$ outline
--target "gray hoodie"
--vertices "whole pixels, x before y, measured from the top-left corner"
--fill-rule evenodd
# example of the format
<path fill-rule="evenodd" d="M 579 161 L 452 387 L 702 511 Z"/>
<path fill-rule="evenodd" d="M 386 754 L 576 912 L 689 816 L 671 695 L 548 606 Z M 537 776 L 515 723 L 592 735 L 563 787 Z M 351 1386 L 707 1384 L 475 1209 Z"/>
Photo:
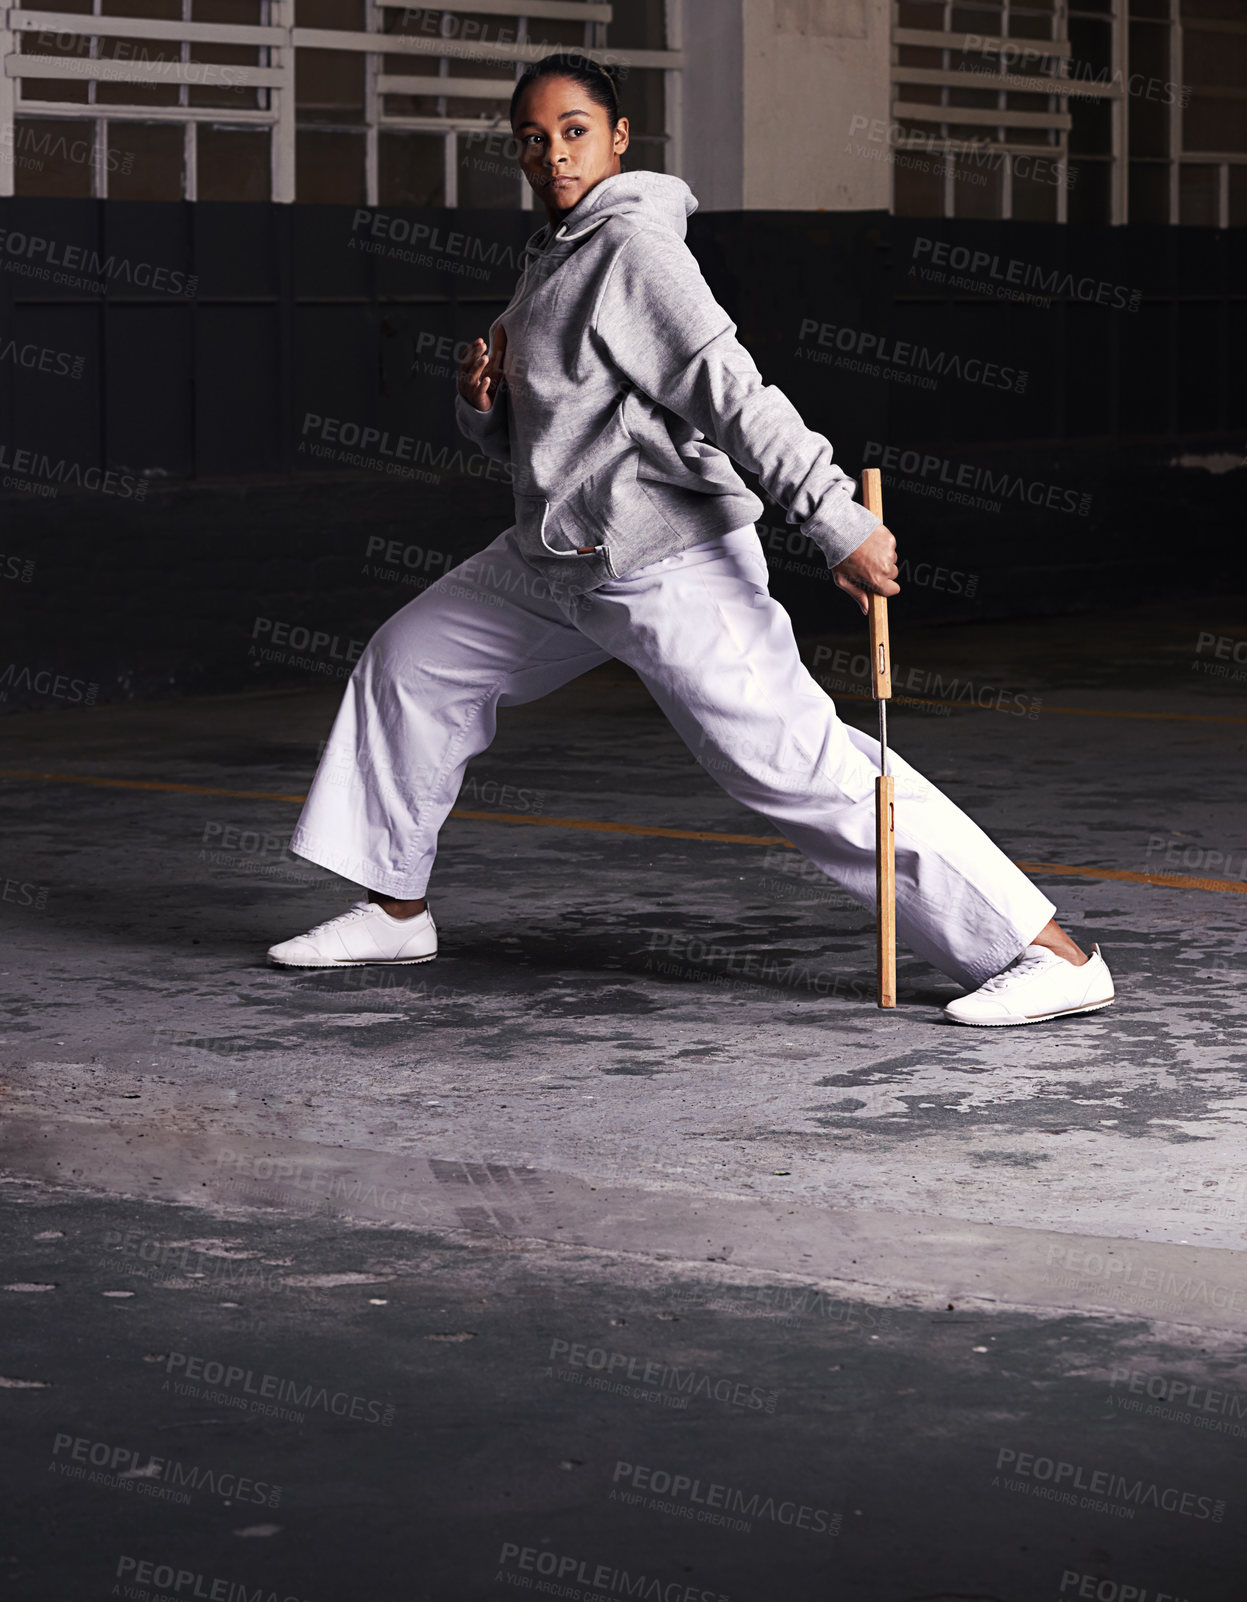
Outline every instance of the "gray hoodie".
<path fill-rule="evenodd" d="M 510 463 L 520 549 L 562 595 L 573 595 L 758 519 L 764 507 L 732 467 L 731 457 L 756 473 L 765 489 L 835 566 L 863 542 L 880 520 L 851 498 L 856 484 L 834 463 L 828 439 L 809 429 L 781 390 L 765 384 L 685 243 L 686 218 L 698 205 L 687 185 L 676 177 L 641 170 L 603 179 L 552 230 L 548 224 L 530 238 L 513 300 L 489 330 L 505 329 L 504 384 L 486 414 L 456 396 L 458 428 L 488 456 Z"/>

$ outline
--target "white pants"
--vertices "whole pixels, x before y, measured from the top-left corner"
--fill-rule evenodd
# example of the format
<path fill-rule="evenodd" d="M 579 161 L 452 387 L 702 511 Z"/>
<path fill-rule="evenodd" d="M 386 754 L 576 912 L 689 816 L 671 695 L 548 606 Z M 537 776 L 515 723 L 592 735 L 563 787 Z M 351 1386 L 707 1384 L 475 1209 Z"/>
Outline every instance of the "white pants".
<path fill-rule="evenodd" d="M 467 762 L 491 745 L 498 707 L 531 702 L 614 657 L 633 668 L 691 751 L 729 795 L 766 818 L 811 861 L 866 908 L 875 907 L 875 787 L 879 742 L 840 721 L 833 703 L 801 663 L 788 614 L 769 594 L 766 562 L 752 526 L 662 560 L 578 597 L 556 599 L 506 533 L 403 607 L 376 632 L 355 668 L 290 845 L 294 852 L 373 890 L 408 900 L 425 895 L 443 822 L 457 799 Z M 891 750 L 895 789 L 897 934 L 913 951 L 961 983 L 979 984 L 1008 965 L 1052 917 L 1056 908 L 960 809 Z"/>

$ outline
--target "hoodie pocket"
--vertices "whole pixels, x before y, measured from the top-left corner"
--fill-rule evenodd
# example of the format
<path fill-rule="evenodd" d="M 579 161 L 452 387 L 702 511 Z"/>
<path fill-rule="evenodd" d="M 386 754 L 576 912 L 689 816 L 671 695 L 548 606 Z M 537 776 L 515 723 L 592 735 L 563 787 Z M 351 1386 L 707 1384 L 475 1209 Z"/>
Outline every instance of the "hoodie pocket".
<path fill-rule="evenodd" d="M 584 453 L 581 465 L 587 469 L 567 494 L 552 503 L 546 534 L 553 525 L 573 546 L 603 543 L 624 534 L 634 519 L 641 499 L 636 484 L 640 453 L 627 426 L 626 403 L 617 407 L 605 429 Z"/>

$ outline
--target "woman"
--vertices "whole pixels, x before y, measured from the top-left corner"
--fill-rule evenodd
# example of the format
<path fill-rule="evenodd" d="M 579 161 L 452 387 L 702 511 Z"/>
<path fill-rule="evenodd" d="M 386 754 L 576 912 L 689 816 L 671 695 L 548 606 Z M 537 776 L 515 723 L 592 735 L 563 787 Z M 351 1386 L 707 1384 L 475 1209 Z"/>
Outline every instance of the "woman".
<path fill-rule="evenodd" d="M 620 169 L 629 140 L 612 73 L 578 56 L 557 55 L 530 66 L 515 88 L 510 115 L 524 173 L 549 221 L 530 241 L 513 301 L 459 366 L 458 426 L 483 452 L 510 465 L 517 521 L 496 540 L 405 606 L 375 634 L 356 667 L 290 846 L 297 853 L 365 886 L 368 899 L 268 953 L 272 962 L 293 968 L 419 962 L 435 957 L 438 935 L 425 897 L 439 830 L 459 791 L 466 763 L 492 742 L 498 706 L 532 701 L 614 656 L 633 667 L 686 743 L 731 796 L 758 812 L 865 906 L 874 906 L 874 788 L 878 742 L 839 721 L 833 704 L 801 664 L 787 613 L 767 594 L 767 569 L 753 523 L 763 509 L 728 460 L 743 462 L 826 555 L 836 581 L 866 612 L 868 592 L 897 595 L 894 536 L 851 496 L 855 486 L 783 395 L 763 382 L 683 241 L 695 200 L 679 178 Z M 1109 1005 L 1113 983 L 1096 947 L 1088 958 L 1052 920 L 1053 904 L 939 791 L 895 754 L 897 914 L 899 937 L 935 967 L 978 990 L 944 1008 L 949 1018 L 974 1025 L 1022 1024 Z"/>

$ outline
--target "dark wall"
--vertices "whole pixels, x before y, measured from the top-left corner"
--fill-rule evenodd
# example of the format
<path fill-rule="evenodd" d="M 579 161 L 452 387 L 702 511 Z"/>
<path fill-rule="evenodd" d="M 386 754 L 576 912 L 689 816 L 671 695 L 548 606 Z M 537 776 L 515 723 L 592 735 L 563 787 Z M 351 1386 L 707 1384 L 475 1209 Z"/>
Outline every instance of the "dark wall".
<path fill-rule="evenodd" d="M 527 214 L 244 205 L 161 205 L 18 199 L 0 202 L 0 593 L 7 622 L 0 663 L 0 706 L 343 677 L 360 640 L 402 602 L 510 522 L 506 483 L 455 434 L 451 412 L 455 344 L 483 332 L 507 300 L 534 217 Z M 768 381 L 779 384 L 852 472 L 872 463 L 884 469 L 886 518 L 902 541 L 905 615 L 917 619 L 1012 615 L 1244 583 L 1241 535 L 1247 400 L 1243 358 L 1247 231 L 914 221 L 873 214 L 720 213 L 692 217 L 689 242 Z M 850 618 L 817 553 L 769 507 L 761 526 L 777 592 L 803 629 Z M 1197 539 L 1213 571 L 1181 555 Z"/>

